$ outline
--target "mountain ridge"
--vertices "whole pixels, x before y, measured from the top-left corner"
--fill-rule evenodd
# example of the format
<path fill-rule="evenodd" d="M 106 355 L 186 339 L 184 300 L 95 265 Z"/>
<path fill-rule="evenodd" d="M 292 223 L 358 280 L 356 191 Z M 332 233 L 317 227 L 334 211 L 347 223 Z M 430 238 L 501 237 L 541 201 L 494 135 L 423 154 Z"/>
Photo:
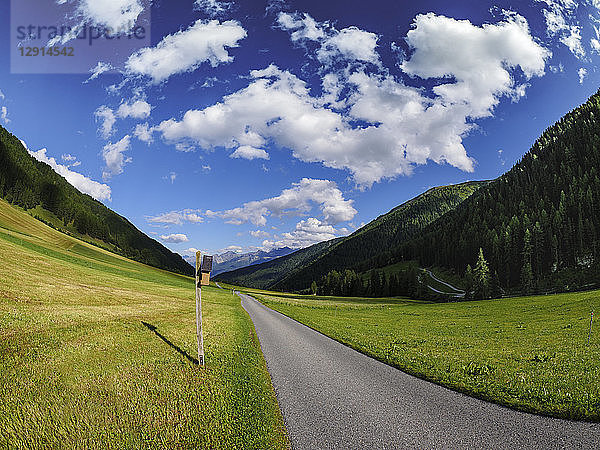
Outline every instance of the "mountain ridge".
<path fill-rule="evenodd" d="M 295 257 L 288 254 L 287 259 L 278 258 L 269 264 L 240 269 L 220 276 L 223 281 L 252 283 L 250 287 L 270 288 L 284 290 L 297 290 L 306 289 L 311 282 L 319 279 L 332 270 L 355 267 L 366 258 L 378 254 L 380 246 L 405 239 L 417 230 L 454 207 L 488 181 L 470 181 L 456 184 L 432 188 L 383 214 L 348 236 L 318 244 L 299 251 L 301 253 Z M 293 257 L 295 262 L 290 263 Z M 310 258 L 304 257 L 310 254 Z M 341 263 L 342 258 L 345 262 Z"/>
<path fill-rule="evenodd" d="M 21 207 L 44 222 L 65 233 L 74 235 L 118 254 L 155 267 L 186 275 L 193 275 L 193 268 L 179 255 L 171 251 L 139 230 L 126 218 L 111 210 L 87 194 L 83 194 L 52 169 L 48 164 L 39 161 L 31 156 L 18 138 L 0 126 L 0 196 L 11 204 Z"/>

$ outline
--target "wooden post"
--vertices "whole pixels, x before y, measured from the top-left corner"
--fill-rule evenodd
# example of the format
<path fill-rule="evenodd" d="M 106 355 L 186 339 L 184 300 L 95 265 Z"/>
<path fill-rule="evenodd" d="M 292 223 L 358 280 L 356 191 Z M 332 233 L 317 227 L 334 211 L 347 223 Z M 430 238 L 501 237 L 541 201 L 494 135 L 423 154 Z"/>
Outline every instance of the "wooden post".
<path fill-rule="evenodd" d="M 204 348 L 203 344 L 202 321 L 202 311 L 201 288 L 201 275 L 200 271 L 201 265 L 201 253 L 199 250 L 196 254 L 196 273 L 195 282 L 196 290 L 195 288 L 196 296 L 196 309 L 197 331 L 198 359 L 199 365 L 204 366 Z"/>

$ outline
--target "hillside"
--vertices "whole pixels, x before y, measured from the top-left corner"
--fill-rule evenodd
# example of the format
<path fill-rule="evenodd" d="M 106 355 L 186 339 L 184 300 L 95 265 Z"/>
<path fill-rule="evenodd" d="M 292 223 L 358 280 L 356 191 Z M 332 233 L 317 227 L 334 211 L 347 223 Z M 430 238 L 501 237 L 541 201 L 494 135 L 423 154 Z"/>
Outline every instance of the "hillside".
<path fill-rule="evenodd" d="M 479 249 L 482 248 L 492 274 L 497 273 L 497 280 L 504 288 L 527 292 L 550 290 L 568 290 L 581 287 L 590 287 L 600 282 L 600 93 L 596 93 L 586 103 L 567 114 L 542 134 L 529 151 L 510 171 L 481 189 L 456 209 L 428 227 L 422 235 L 387 255 L 388 263 L 399 260 L 418 259 L 422 264 L 446 267 L 463 274 L 467 265 L 474 265 Z"/>
<path fill-rule="evenodd" d="M 219 279 L 252 287 L 285 290 L 299 290 L 308 288 L 313 280 L 318 280 L 331 271 L 357 268 L 366 260 L 376 257 L 384 250 L 395 247 L 413 236 L 434 220 L 454 208 L 486 182 L 468 182 L 460 184 L 433 188 L 415 198 L 408 201 L 372 221 L 349 236 L 313 246 L 283 258 L 279 258 L 268 264 L 242 269 L 221 275 Z"/>
<path fill-rule="evenodd" d="M 127 257 L 152 266 L 175 272 L 189 275 L 193 275 L 193 268 L 178 255 L 170 251 L 161 244 L 145 235 L 126 219 L 112 211 L 88 195 L 82 194 L 49 166 L 32 158 L 17 137 L 0 126 L 0 197 L 31 212 L 56 228 L 79 235 L 84 239 Z"/>
<path fill-rule="evenodd" d="M 203 312 L 207 369 L 196 365 L 196 322 L 193 279 L 188 277 L 141 264 L 56 231 L 0 198 L 0 378 L 0 448 L 145 448 L 158 441 L 163 448 L 287 448 L 283 422 L 251 320 L 232 295 L 211 285 L 203 288 Z"/>
<path fill-rule="evenodd" d="M 326 252 L 331 246 L 345 238 L 338 238 L 333 240 L 319 243 L 303 249 L 298 250 L 286 256 L 280 257 L 264 263 L 245 267 L 229 272 L 220 274 L 214 279 L 240 285 L 259 288 L 267 288 L 275 284 L 287 275 L 295 273 L 310 262 Z"/>

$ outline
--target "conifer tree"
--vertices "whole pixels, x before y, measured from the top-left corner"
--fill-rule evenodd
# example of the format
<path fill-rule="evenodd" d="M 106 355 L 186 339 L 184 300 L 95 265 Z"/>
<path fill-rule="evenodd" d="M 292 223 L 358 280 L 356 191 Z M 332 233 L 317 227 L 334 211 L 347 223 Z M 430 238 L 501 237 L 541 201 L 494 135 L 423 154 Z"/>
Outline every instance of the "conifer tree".
<path fill-rule="evenodd" d="M 480 299 L 485 298 L 489 298 L 490 294 L 490 272 L 488 264 L 484 256 L 482 248 L 480 248 L 477 262 L 474 270 L 475 288 L 475 297 Z"/>

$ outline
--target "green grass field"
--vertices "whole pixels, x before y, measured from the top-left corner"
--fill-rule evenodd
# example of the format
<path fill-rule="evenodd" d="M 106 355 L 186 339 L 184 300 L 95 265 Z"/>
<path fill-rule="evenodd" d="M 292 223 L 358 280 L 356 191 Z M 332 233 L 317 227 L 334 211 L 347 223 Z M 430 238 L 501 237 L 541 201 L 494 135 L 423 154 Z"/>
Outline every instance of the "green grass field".
<path fill-rule="evenodd" d="M 591 310 L 600 311 L 600 291 L 455 303 L 429 303 L 405 299 L 363 299 L 301 296 L 244 289 L 269 306 L 357 350 L 414 375 L 477 397 L 522 410 L 571 419 L 600 421 L 600 324 L 595 322 L 589 346 L 587 342 Z"/>
<path fill-rule="evenodd" d="M 231 293 L 211 286 L 203 289 L 204 332 L 207 366 L 201 369 L 192 362 L 196 355 L 194 286 L 191 279 L 141 265 L 60 233 L 0 200 L 0 406 L 0 448 L 285 448 L 289 446 L 281 416 L 251 320 Z"/>

